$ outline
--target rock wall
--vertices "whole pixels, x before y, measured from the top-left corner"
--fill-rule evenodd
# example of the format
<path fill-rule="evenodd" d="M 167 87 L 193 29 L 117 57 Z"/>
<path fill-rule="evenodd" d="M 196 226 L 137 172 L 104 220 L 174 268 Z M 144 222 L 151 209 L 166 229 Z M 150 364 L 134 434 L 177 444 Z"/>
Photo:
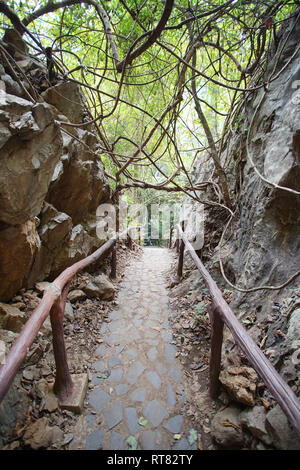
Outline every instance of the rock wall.
<path fill-rule="evenodd" d="M 8 302 L 20 288 L 31 288 L 35 282 L 53 278 L 69 265 L 88 255 L 102 243 L 95 236 L 96 208 L 101 203 L 110 201 L 111 193 L 97 149 L 98 142 L 95 131 L 92 127 L 77 128 L 67 127 L 65 133 L 56 121 L 80 123 L 86 119 L 85 98 L 78 85 L 73 82 L 56 80 L 53 87 L 46 84 L 47 71 L 43 63 L 29 57 L 26 46 L 15 32 L 7 31 L 2 44 L 15 59 L 17 66 L 13 72 L 3 57 L 0 66 L 0 251 L 0 300 Z M 30 100 L 28 92 L 32 94 L 32 85 L 38 92 L 36 100 Z"/>
<path fill-rule="evenodd" d="M 239 113 L 238 122 L 233 125 L 234 130 L 221 157 L 223 162 L 229 159 L 228 178 L 231 194 L 238 195 L 236 216 L 226 234 L 221 254 L 226 274 L 231 282 L 245 289 L 261 285 L 279 285 L 289 279 L 299 268 L 300 236 L 300 202 L 299 195 L 279 189 L 268 184 L 259 177 L 250 160 L 250 156 L 259 172 L 274 184 L 300 191 L 300 87 L 298 82 L 300 77 L 300 51 L 295 55 L 300 32 L 300 23 L 294 25 L 293 20 L 285 24 L 277 38 L 277 44 L 267 57 L 263 80 L 270 81 L 267 92 L 262 101 L 263 87 L 248 96 L 246 103 Z M 225 222 L 229 213 L 217 206 L 205 209 L 205 244 L 202 251 L 203 259 L 219 282 L 226 286 L 219 269 L 218 246 Z M 197 184 L 208 179 L 210 164 L 202 160 L 197 161 L 195 170 Z M 241 305 L 247 296 L 247 302 L 251 296 L 237 293 L 235 297 L 235 306 Z M 247 154 L 246 147 L 247 134 L 253 117 L 249 146 Z M 199 197 L 210 199 L 209 189 L 206 195 L 201 191 Z M 262 313 L 266 312 L 262 305 Z"/>
<path fill-rule="evenodd" d="M 222 156 L 222 162 L 227 161 L 229 188 L 237 200 L 236 215 L 227 231 L 221 251 L 219 243 L 229 213 L 219 207 L 206 207 L 204 246 L 199 254 L 217 284 L 225 291 L 224 295 L 243 325 L 296 395 L 300 395 L 300 339 L 299 335 L 300 303 L 299 277 L 280 290 L 260 290 L 248 293 L 239 292 L 230 286 L 222 276 L 219 263 L 220 254 L 226 275 L 230 282 L 244 289 L 267 285 L 281 285 L 299 270 L 300 248 L 300 195 L 274 187 L 275 184 L 300 192 L 300 52 L 297 48 L 299 43 L 300 23 L 295 24 L 296 14 L 290 22 L 285 22 L 266 60 L 262 80 L 269 81 L 267 93 L 263 87 L 249 95 L 233 127 L 233 131 Z M 223 384 L 222 399 L 227 408 L 216 414 L 212 424 L 212 436 L 221 447 L 238 448 L 245 446 L 245 432 L 259 440 L 253 448 L 300 449 L 300 441 L 284 414 L 262 382 L 254 388 L 254 401 L 245 408 L 245 402 L 234 393 L 235 386 L 240 394 L 244 378 L 241 370 L 249 364 L 239 349 L 229 331 L 225 328 L 222 357 L 222 372 L 220 378 L 229 377 Z M 180 285 L 174 288 L 173 295 L 182 295 L 194 289 L 201 292 L 205 285 L 190 259 L 185 256 L 185 270 L 192 269 Z M 209 173 L 208 163 L 199 160 L 195 166 L 196 183 L 207 180 Z M 250 159 L 254 162 L 257 169 L 272 185 L 265 182 L 254 169 Z M 211 196 L 208 189 L 206 194 L 199 192 L 199 197 L 205 198 Z M 230 428 L 223 423 L 227 420 L 237 425 Z M 247 151 L 246 144 L 249 128 L 251 132 Z M 235 378 L 229 373 L 234 370 Z M 190 232 L 191 240 L 195 234 Z"/>

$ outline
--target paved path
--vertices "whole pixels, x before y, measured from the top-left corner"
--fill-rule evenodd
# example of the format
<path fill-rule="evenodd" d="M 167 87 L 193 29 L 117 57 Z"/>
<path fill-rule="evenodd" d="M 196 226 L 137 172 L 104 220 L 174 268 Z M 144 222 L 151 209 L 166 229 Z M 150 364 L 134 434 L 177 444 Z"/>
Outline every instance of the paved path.
<path fill-rule="evenodd" d="M 86 415 L 89 431 L 86 441 L 86 449 L 106 449 L 119 450 L 138 445 L 139 449 L 162 450 L 181 449 L 197 449 L 197 443 L 190 444 L 192 424 L 187 417 L 181 414 L 181 408 L 185 400 L 184 385 L 184 374 L 179 361 L 176 356 L 176 350 L 168 320 L 172 314 L 168 306 L 165 271 L 169 268 L 172 256 L 168 249 L 145 248 L 141 259 L 132 261 L 125 271 L 118 297 L 118 309 L 111 312 L 108 322 L 104 322 L 100 330 L 100 336 L 104 341 L 97 349 L 98 360 L 93 364 L 94 372 L 92 383 L 96 387 L 86 395 L 91 411 Z M 181 438 L 176 440 L 174 434 L 181 434 Z"/>

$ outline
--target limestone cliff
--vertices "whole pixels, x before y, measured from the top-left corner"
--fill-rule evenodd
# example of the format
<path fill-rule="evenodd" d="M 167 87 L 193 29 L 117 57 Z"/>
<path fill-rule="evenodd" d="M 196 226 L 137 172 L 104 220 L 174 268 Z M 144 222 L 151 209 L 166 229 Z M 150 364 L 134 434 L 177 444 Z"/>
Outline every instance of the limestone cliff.
<path fill-rule="evenodd" d="M 51 279 L 69 265 L 86 256 L 100 245 L 95 233 L 96 209 L 99 204 L 110 200 L 111 193 L 97 147 L 98 143 L 95 130 L 91 126 L 82 128 L 60 127 L 56 121 L 82 123 L 86 118 L 85 98 L 78 85 L 71 81 L 57 80 L 52 88 L 48 86 L 45 79 L 47 72 L 44 64 L 28 56 L 26 46 L 16 33 L 8 32 L 1 44 L 14 58 L 18 67 L 13 71 L 3 56 L 0 65 L 0 255 L 0 300 L 7 301 L 22 287 L 29 288 L 37 281 Z"/>
<path fill-rule="evenodd" d="M 260 83 L 267 82 L 267 87 L 261 87 L 247 96 L 231 128 L 232 132 L 220 159 L 225 166 L 235 213 L 226 231 L 221 245 L 221 237 L 230 213 L 219 206 L 205 207 L 204 246 L 198 253 L 204 263 L 230 303 L 236 315 L 265 354 L 296 394 L 300 394 L 300 308 L 299 276 L 282 289 L 250 290 L 262 286 L 280 286 L 290 279 L 300 269 L 300 196 L 295 192 L 300 191 L 300 55 L 299 45 L 300 25 L 294 19 L 284 24 L 275 44 L 265 59 Z M 268 407 L 275 405 L 273 397 L 261 384 L 256 396 L 264 406 L 246 409 L 237 422 L 240 427 L 245 428 L 267 445 L 280 449 L 298 449 L 300 445 L 284 414 L 278 405 L 267 412 Z M 229 375 L 230 367 L 235 365 L 237 370 L 247 363 L 227 328 L 223 345 L 222 364 L 224 375 Z M 205 291 L 204 282 L 187 255 L 185 261 L 186 274 L 183 282 L 174 288 L 173 295 L 182 296 L 187 293 Z M 228 432 L 223 424 L 225 416 L 220 413 L 215 418 L 212 428 L 215 440 L 224 447 L 232 445 L 227 443 Z M 198 161 L 195 168 L 196 182 L 206 181 L 210 173 L 205 158 Z M 224 278 L 220 270 L 219 256 L 222 262 L 226 276 L 231 285 Z M 204 199 L 213 196 L 208 188 L 205 196 L 203 191 L 198 195 Z M 226 416 L 230 419 L 235 406 L 228 406 Z M 192 240 L 195 236 L 187 220 L 187 229 Z M 258 433 L 257 414 L 260 416 L 262 426 Z M 268 441 L 260 432 L 266 428 L 268 432 Z M 234 380 L 230 377 L 230 388 L 234 387 Z M 247 292 L 236 290 L 231 284 Z M 237 382 L 242 377 L 237 373 Z M 282 189 L 277 186 L 285 187 L 291 190 Z M 241 406 L 242 401 L 235 398 Z"/>

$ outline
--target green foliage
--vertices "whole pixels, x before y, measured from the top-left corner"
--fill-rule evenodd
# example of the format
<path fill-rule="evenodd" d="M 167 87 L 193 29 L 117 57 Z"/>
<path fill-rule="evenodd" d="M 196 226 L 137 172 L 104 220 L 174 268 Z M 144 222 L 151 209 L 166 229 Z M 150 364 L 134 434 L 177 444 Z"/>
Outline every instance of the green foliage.
<path fill-rule="evenodd" d="M 295 9 L 297 2 L 289 1 L 279 2 L 277 6 L 272 1 L 261 2 L 246 0 L 235 1 L 223 10 L 216 11 L 217 7 L 226 5 L 226 1 L 182 0 L 175 4 L 166 27 L 156 42 L 126 67 L 124 75 L 116 72 L 116 65 L 109 38 L 105 31 L 104 22 L 93 6 L 82 3 L 62 8 L 39 18 L 29 25 L 29 29 L 39 38 L 43 47 L 52 47 L 58 65 L 67 72 L 80 66 L 68 76 L 86 85 L 84 89 L 91 115 L 98 118 L 99 130 L 104 134 L 111 150 L 106 152 L 104 144 L 100 157 L 110 175 L 116 176 L 116 158 L 121 165 L 143 145 L 141 150 L 120 179 L 121 184 L 135 179 L 157 185 L 166 180 L 179 166 L 185 168 L 176 177 L 175 182 L 182 187 L 190 187 L 195 160 L 203 159 L 203 170 L 208 168 L 206 148 L 208 144 L 206 135 L 196 113 L 191 92 L 191 79 L 195 78 L 197 95 L 214 140 L 218 144 L 222 135 L 229 135 L 232 129 L 238 131 L 242 123 L 242 116 L 239 112 L 233 123 L 229 124 L 227 117 L 232 114 L 243 97 L 241 90 L 247 88 L 256 70 L 248 74 L 240 71 L 250 69 L 259 57 L 259 49 L 264 35 L 266 48 L 272 43 L 274 32 Z M 141 45 L 158 24 L 166 2 L 154 0 L 125 0 L 111 0 L 98 3 L 107 13 L 120 61 L 124 59 L 128 52 Z M 180 197 L 178 193 L 134 188 L 126 192 L 127 202 L 175 202 Z M 175 101 L 179 93 L 178 84 L 184 65 L 179 59 L 185 59 L 191 44 L 202 39 L 197 51 L 197 73 L 191 68 L 187 68 L 184 75 L 182 100 L 161 119 L 165 109 Z M 8 0 L 7 3 L 22 19 L 50 2 L 45 0 Z M 0 14 L 3 28 L 10 25 L 9 19 Z M 43 53 L 31 47 L 32 54 L 43 58 Z M 267 24 L 267 11 L 271 11 L 272 25 Z M 35 47 L 31 38 L 26 35 L 26 40 Z M 147 140 L 155 125 L 156 129 Z M 193 20 L 183 23 L 192 16 Z M 257 70 L 261 66 L 258 59 Z"/>

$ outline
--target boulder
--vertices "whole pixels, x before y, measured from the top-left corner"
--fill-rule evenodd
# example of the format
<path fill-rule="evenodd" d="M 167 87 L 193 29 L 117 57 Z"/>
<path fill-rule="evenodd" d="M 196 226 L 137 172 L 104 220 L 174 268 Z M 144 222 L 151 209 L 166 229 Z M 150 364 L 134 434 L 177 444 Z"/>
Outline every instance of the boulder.
<path fill-rule="evenodd" d="M 254 406 L 253 408 L 247 409 L 241 412 L 240 417 L 240 422 L 243 427 L 250 432 L 253 436 L 262 441 L 265 445 L 270 445 L 272 441 L 271 437 L 267 433 L 265 424 L 266 422 L 266 409 L 262 406 Z"/>
<path fill-rule="evenodd" d="M 286 340 L 288 347 L 292 347 L 293 343 L 300 340 L 300 308 L 296 308 L 291 315 L 288 328 Z"/>
<path fill-rule="evenodd" d="M 76 151 L 69 162 L 65 162 L 63 173 L 61 167 L 56 167 L 56 176 L 50 187 L 47 199 L 53 205 L 60 211 L 67 213 L 72 219 L 75 225 L 83 221 L 88 214 L 93 213 L 96 217 L 96 210 L 99 204 L 110 196 L 110 191 L 104 175 L 104 169 L 102 163 L 90 154 L 88 159 L 82 159 L 84 155 L 77 146 Z"/>
<path fill-rule="evenodd" d="M 5 125 L 12 135 L 2 147 L 0 153 L 0 221 L 13 225 L 19 225 L 38 215 L 45 199 L 54 170 L 60 156 L 62 143 L 60 130 L 55 123 L 50 106 L 45 103 L 34 104 L 17 96 L 6 94 L 4 102 L 1 102 L 1 108 L 6 116 Z"/>
<path fill-rule="evenodd" d="M 289 423 L 287 417 L 281 409 L 278 404 L 267 413 L 266 420 L 266 429 L 270 435 L 272 439 L 273 444 L 276 449 L 285 450 L 300 450 L 300 440 L 298 435 L 293 429 Z"/>
<path fill-rule="evenodd" d="M 50 283 L 45 281 L 41 281 L 43 282 L 38 282 L 35 284 L 35 288 L 39 294 L 43 294 L 45 289 L 50 285 Z"/>
<path fill-rule="evenodd" d="M 0 251 L 1 255 L 0 262 L 0 300 L 5 301 L 10 300 L 15 293 L 23 286 L 31 267 L 35 256 L 40 247 L 40 240 L 36 228 L 36 220 L 29 220 L 21 225 L 4 227 L 0 232 Z"/>
<path fill-rule="evenodd" d="M 8 304 L 0 302 L 0 328 L 6 329 L 13 332 L 19 333 L 27 320 L 27 316 L 17 308 Z"/>
<path fill-rule="evenodd" d="M 20 33 L 14 29 L 7 29 L 3 37 L 3 41 L 8 45 L 8 50 L 11 55 L 17 57 L 22 57 L 28 54 L 28 47 L 22 37 Z"/>
<path fill-rule="evenodd" d="M 114 286 L 106 275 L 103 273 L 91 279 L 88 283 L 83 289 L 85 293 L 89 296 L 94 297 L 98 297 L 105 300 L 113 300 L 116 290 Z"/>
<path fill-rule="evenodd" d="M 239 417 L 240 413 L 240 409 L 234 406 L 229 406 L 223 410 L 216 413 L 211 423 L 211 432 L 212 436 L 216 442 L 218 444 L 222 447 L 230 449 L 237 449 L 243 447 L 244 443 L 244 435 L 240 423 Z"/>
<path fill-rule="evenodd" d="M 64 115 L 68 118 L 70 122 L 77 123 L 81 123 L 86 113 L 84 109 L 85 98 L 81 90 L 79 85 L 73 82 L 63 82 L 49 88 L 41 94 L 46 102 L 52 105 Z"/>
<path fill-rule="evenodd" d="M 65 307 L 64 316 L 66 319 L 68 321 L 72 323 L 74 319 L 74 313 L 73 308 L 70 301 L 67 301 Z"/>
<path fill-rule="evenodd" d="M 31 449 L 36 450 L 49 447 L 51 445 L 53 438 L 53 428 L 49 426 L 49 423 L 46 417 L 42 417 L 29 426 L 26 430 L 23 437 L 23 441 L 25 446 L 29 446 Z"/>
<path fill-rule="evenodd" d="M 244 366 L 237 367 L 231 366 L 221 372 L 219 377 L 220 381 L 223 385 L 231 398 L 236 401 L 244 404 L 248 406 L 254 406 L 255 402 L 256 382 L 257 384 L 258 377 L 256 373 L 252 368 Z"/>
<path fill-rule="evenodd" d="M 75 289 L 75 290 L 70 291 L 68 295 L 68 298 L 70 302 L 75 302 L 79 300 L 85 299 L 87 297 L 86 293 L 79 289 Z"/>

